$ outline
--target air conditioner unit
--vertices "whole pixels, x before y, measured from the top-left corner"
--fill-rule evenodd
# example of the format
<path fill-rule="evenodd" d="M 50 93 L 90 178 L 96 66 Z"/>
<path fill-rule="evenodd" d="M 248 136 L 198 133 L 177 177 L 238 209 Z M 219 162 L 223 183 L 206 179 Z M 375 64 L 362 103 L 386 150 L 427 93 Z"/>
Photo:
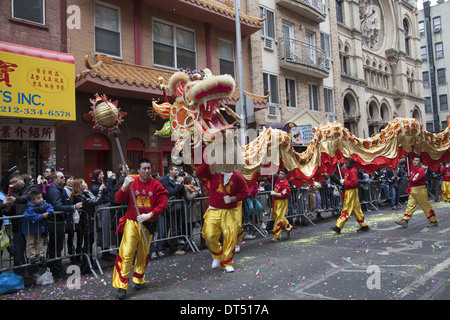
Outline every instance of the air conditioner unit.
<path fill-rule="evenodd" d="M 276 105 L 269 105 L 268 108 L 268 115 L 271 116 L 277 116 L 278 114 L 278 106 Z"/>
<path fill-rule="evenodd" d="M 271 50 L 273 50 L 273 44 L 274 40 L 269 38 L 264 38 L 264 48 Z"/>
<path fill-rule="evenodd" d="M 439 33 L 441 30 L 441 26 L 435 26 L 434 28 L 434 32 L 437 33 Z"/>

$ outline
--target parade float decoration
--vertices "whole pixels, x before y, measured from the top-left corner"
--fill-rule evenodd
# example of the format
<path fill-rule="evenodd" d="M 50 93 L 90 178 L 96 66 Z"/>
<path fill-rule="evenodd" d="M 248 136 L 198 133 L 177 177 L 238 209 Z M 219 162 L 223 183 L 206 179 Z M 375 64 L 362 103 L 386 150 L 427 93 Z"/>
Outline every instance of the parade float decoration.
<path fill-rule="evenodd" d="M 113 102 L 106 97 L 105 93 L 101 96 L 96 93 L 94 99 L 89 99 L 92 105 L 89 114 L 91 116 L 94 123 L 93 129 L 108 130 L 109 134 L 114 134 L 115 139 L 120 155 L 121 160 L 124 165 L 125 171 L 127 175 L 129 174 L 122 148 L 119 140 L 118 133 L 120 133 L 119 124 L 123 123 L 123 118 L 127 113 L 121 110 L 118 106 L 118 102 L 117 100 Z M 131 184 L 129 186 L 136 210 L 138 215 L 140 215 L 136 199 L 135 193 Z M 148 241 L 144 232 L 143 233 L 146 243 Z M 144 228 L 144 227 L 141 223 L 141 227 Z"/>
<path fill-rule="evenodd" d="M 398 164 L 399 160 L 407 155 L 411 158 L 416 155 L 421 156 L 425 164 L 433 170 L 437 169 L 441 161 L 450 160 L 449 146 L 450 148 L 449 127 L 439 133 L 429 133 L 415 118 L 394 118 L 377 134 L 365 139 L 359 138 L 338 122 L 322 124 L 313 129 L 313 137 L 305 152 L 298 153 L 294 150 L 288 132 L 267 127 L 251 142 L 243 146 L 235 145 L 237 155 L 243 158 L 242 174 L 250 184 L 266 173 L 268 167 L 284 167 L 289 170 L 288 179 L 296 186 L 315 181 L 323 181 L 323 174 L 330 174 L 335 171 L 338 163 L 343 163 L 349 156 L 356 160 L 355 167 L 362 169 L 369 173 L 381 167 L 395 168 Z M 163 91 L 165 102 L 161 103 L 153 102 L 153 109 L 161 117 L 168 120 L 162 129 L 155 133 L 165 138 L 171 136 L 176 140 L 175 147 L 180 153 L 183 149 L 183 141 L 196 136 L 202 137 L 200 141 L 193 139 L 190 145 L 193 149 L 201 146 L 203 149 L 216 142 L 218 137 L 222 136 L 222 141 L 230 140 L 237 128 L 234 123 L 228 123 L 220 112 L 228 113 L 236 122 L 242 118 L 225 105 L 225 101 L 230 98 L 235 88 L 235 81 L 230 75 L 213 76 L 209 69 L 203 71 L 180 70 L 172 74 L 166 86 L 160 77 L 158 84 Z M 168 93 L 174 101 L 170 103 Z M 223 166 L 216 169 L 226 171 Z"/>

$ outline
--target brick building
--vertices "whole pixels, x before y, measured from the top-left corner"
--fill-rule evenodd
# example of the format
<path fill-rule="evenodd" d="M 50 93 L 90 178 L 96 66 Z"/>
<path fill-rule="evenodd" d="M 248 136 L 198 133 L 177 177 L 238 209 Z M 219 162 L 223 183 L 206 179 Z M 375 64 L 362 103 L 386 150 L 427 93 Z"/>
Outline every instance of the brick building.
<path fill-rule="evenodd" d="M 161 129 L 165 121 L 151 113 L 151 99 L 163 101 L 162 91 L 157 87 L 157 78 L 161 76 L 167 81 L 171 73 L 181 68 L 200 69 L 209 68 L 213 74 L 231 74 L 236 78 L 237 67 L 235 51 L 235 20 L 234 1 L 193 0 L 173 1 L 154 1 L 140 0 L 76 1 L 67 1 L 68 8 L 80 8 L 69 15 L 69 19 L 80 13 L 80 27 L 68 30 L 68 49 L 75 57 L 77 123 L 68 125 L 68 143 L 72 156 L 67 161 L 67 166 L 75 176 L 84 176 L 88 182 L 89 175 L 94 169 L 115 170 L 121 161 L 114 137 L 103 131 L 94 131 L 88 113 L 91 109 L 89 99 L 94 97 L 95 93 L 105 94 L 113 101 L 117 100 L 120 108 L 127 113 L 120 127 L 121 132 L 118 136 L 128 162 L 131 168 L 139 157 L 145 156 L 151 159 L 155 171 L 162 172 L 171 162 L 172 141 L 155 136 L 155 130 Z M 249 52 L 250 35 L 260 30 L 263 24 L 258 15 L 252 15 L 254 2 L 248 1 L 241 5 L 241 22 L 244 74 L 244 89 L 252 93 L 251 64 L 252 57 Z M 254 105 L 265 105 L 265 98 L 252 95 Z M 236 105 L 239 95 L 237 89 L 229 104 L 233 109 Z"/>
<path fill-rule="evenodd" d="M 73 57 L 67 53 L 67 39 L 65 29 L 66 20 L 65 16 L 66 8 L 65 0 L 34 0 L 28 1 L 20 0 L 2 1 L 2 9 L 0 13 L 0 90 L 0 135 L 1 155 L 0 159 L 1 175 L 5 177 L 10 166 L 17 165 L 21 173 L 41 174 L 45 166 L 56 167 L 57 144 L 64 145 L 66 136 L 63 124 L 74 120 L 74 74 Z M 54 74 L 55 78 L 46 78 L 41 74 L 42 80 L 30 81 L 36 76 L 46 71 Z"/>

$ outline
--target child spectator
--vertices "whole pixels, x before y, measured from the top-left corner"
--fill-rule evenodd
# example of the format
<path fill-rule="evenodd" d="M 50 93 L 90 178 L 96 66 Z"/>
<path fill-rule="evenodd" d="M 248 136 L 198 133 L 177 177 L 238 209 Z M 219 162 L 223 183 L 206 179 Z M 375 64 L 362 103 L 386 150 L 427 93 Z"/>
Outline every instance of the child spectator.
<path fill-rule="evenodd" d="M 44 238 L 43 234 L 46 230 L 46 220 L 50 214 L 53 214 L 54 210 L 53 206 L 45 201 L 41 192 L 36 191 L 32 191 L 28 197 L 27 207 L 25 211 L 22 226 L 22 232 L 25 236 L 27 245 L 26 248 L 26 254 L 31 264 L 39 263 L 37 262 L 45 263 L 45 255 L 46 249 L 44 245 Z"/>

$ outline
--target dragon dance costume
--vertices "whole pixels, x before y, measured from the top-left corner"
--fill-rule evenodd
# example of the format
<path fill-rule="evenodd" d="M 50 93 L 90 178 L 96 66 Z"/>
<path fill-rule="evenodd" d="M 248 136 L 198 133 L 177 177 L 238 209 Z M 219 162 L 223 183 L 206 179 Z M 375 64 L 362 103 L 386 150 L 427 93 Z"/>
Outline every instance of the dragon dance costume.
<path fill-rule="evenodd" d="M 289 222 L 285 217 L 288 207 L 289 196 L 291 191 L 288 181 L 286 180 L 275 179 L 274 192 L 276 193 L 280 193 L 281 197 L 274 198 L 273 203 L 272 217 L 274 224 L 272 233 L 273 237 L 277 240 L 281 240 L 281 230 L 284 230 L 289 233 L 293 229 Z"/>
<path fill-rule="evenodd" d="M 431 223 L 436 223 L 437 221 L 434 210 L 429 202 L 428 196 L 428 192 L 426 186 L 426 173 L 425 169 L 420 166 L 416 168 L 414 166 L 411 170 L 411 175 L 409 179 L 409 184 L 410 194 L 408 198 L 406 210 L 403 215 L 402 220 L 409 221 L 417 207 L 420 205 L 426 216 Z"/>
<path fill-rule="evenodd" d="M 336 223 L 336 226 L 340 229 L 342 229 L 350 216 L 352 212 L 356 220 L 361 227 L 368 227 L 367 223 L 365 223 L 365 219 L 358 199 L 358 193 L 359 181 L 357 173 L 354 167 L 342 170 L 344 181 L 344 200 L 342 209 L 341 214 Z"/>
<path fill-rule="evenodd" d="M 131 193 L 128 187 L 125 192 L 121 189 L 116 193 L 115 198 L 116 203 L 122 203 L 128 200 L 128 206 L 126 214 L 120 219 L 116 233 L 124 232 L 115 264 L 112 282 L 113 287 L 116 288 L 127 290 L 129 283 L 129 277 L 133 262 L 134 254 L 136 257 L 132 281 L 137 284 L 141 285 L 145 283 L 145 272 L 149 257 L 149 250 L 152 236 L 146 227 L 142 228 L 140 223 L 136 221 L 137 213 Z M 140 214 L 148 213 L 152 212 L 154 216 L 150 221 L 154 221 L 157 217 L 167 209 L 168 203 L 168 191 L 164 188 L 160 182 L 151 178 L 146 184 L 137 178 L 131 183 L 136 196 L 136 200 Z M 143 233 L 145 232 L 145 239 Z"/>
<path fill-rule="evenodd" d="M 442 176 L 442 180 L 441 193 L 442 199 L 446 201 L 450 201 L 450 167 L 444 166 L 445 167 L 441 167 L 440 172 Z"/>
<path fill-rule="evenodd" d="M 242 175 L 235 171 L 231 173 L 216 173 L 212 174 L 208 165 L 204 163 L 197 168 L 197 176 L 201 179 L 206 179 L 210 181 L 210 192 L 209 207 L 204 215 L 204 220 L 202 232 L 202 236 L 214 259 L 220 260 L 220 266 L 223 268 L 233 265 L 233 258 L 238 237 L 238 235 L 241 231 L 242 211 L 242 206 L 238 203 L 246 200 L 249 195 L 248 187 Z M 226 203 L 224 199 L 225 196 L 233 197 L 237 198 L 235 202 Z M 219 242 L 220 235 L 223 234 L 223 247 Z"/>

